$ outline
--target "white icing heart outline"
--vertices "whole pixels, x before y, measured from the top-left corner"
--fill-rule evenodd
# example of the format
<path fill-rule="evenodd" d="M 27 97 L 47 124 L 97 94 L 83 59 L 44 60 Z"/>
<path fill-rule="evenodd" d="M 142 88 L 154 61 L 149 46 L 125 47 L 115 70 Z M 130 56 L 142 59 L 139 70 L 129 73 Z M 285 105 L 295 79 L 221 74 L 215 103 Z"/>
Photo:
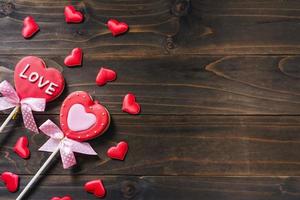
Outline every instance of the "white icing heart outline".
<path fill-rule="evenodd" d="M 93 126 L 96 123 L 97 119 L 95 115 L 91 113 L 87 113 L 85 110 L 85 107 L 81 104 L 75 104 L 73 105 L 72 105 L 68 112 L 67 121 L 69 129 L 73 131 L 82 131 L 87 130 Z"/>

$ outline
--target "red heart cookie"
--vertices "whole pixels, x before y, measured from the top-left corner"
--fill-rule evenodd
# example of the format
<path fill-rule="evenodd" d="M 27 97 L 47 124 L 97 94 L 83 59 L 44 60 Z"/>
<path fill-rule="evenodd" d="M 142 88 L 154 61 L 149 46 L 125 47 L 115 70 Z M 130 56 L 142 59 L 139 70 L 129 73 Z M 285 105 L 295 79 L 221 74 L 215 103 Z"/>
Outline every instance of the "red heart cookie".
<path fill-rule="evenodd" d="M 96 78 L 96 81 L 97 85 L 102 86 L 106 84 L 106 83 L 110 81 L 114 81 L 116 78 L 116 72 L 110 69 L 109 69 L 102 67 L 99 72 Z"/>
<path fill-rule="evenodd" d="M 140 112 L 140 106 L 136 101 L 136 99 L 134 95 L 129 93 L 129 94 L 126 95 L 123 100 L 122 110 L 125 112 L 129 113 L 130 114 L 139 114 Z"/>
<path fill-rule="evenodd" d="M 83 53 L 81 48 L 74 48 L 71 53 L 71 54 L 66 57 L 64 61 L 64 64 L 69 67 L 78 66 L 82 64 L 82 61 Z"/>
<path fill-rule="evenodd" d="M 87 182 L 84 187 L 86 191 L 92 193 L 96 196 L 100 198 L 105 196 L 106 192 L 106 191 L 101 180 L 93 180 L 88 182 Z"/>
<path fill-rule="evenodd" d="M 65 196 L 63 197 L 54 197 L 50 199 L 52 200 L 71 200 L 73 199 L 69 196 Z"/>
<path fill-rule="evenodd" d="M 20 157 L 25 159 L 29 158 L 30 154 L 30 151 L 28 147 L 28 140 L 26 136 L 23 136 L 19 138 L 16 143 L 13 149 Z"/>
<path fill-rule="evenodd" d="M 1 174 L 1 178 L 4 183 L 5 183 L 6 187 L 8 190 L 8 191 L 12 192 L 12 193 L 17 191 L 18 189 L 19 183 L 19 179 L 18 175 L 14 174 L 10 172 L 4 172 Z"/>
<path fill-rule="evenodd" d="M 71 5 L 67 6 L 66 5 L 64 11 L 65 17 L 65 21 L 68 23 L 79 23 L 83 21 L 83 14 L 80 12 L 75 10 L 75 8 Z"/>
<path fill-rule="evenodd" d="M 37 23 L 35 21 L 33 17 L 29 16 L 27 17 L 23 20 L 23 24 L 22 33 L 23 37 L 27 39 L 31 37 L 36 33 L 39 31 L 39 27 Z"/>
<path fill-rule="evenodd" d="M 107 156 L 113 159 L 124 160 L 125 157 L 128 150 L 128 144 L 124 141 L 122 141 L 118 143 L 116 147 L 113 147 L 109 148 L 107 152 Z"/>
<path fill-rule="evenodd" d="M 62 105 L 60 113 L 60 122 L 61 128 L 66 136 L 71 139 L 79 141 L 84 141 L 92 139 L 102 134 L 106 131 L 109 126 L 110 122 L 110 117 L 109 113 L 106 108 L 97 102 L 92 99 L 88 93 L 82 91 L 78 91 L 70 94 L 65 100 Z"/>
<path fill-rule="evenodd" d="M 18 94 L 21 99 L 30 97 L 37 98 L 45 98 L 47 102 L 51 101 L 58 97 L 62 92 L 64 88 L 64 79 L 61 73 L 57 70 L 53 68 L 46 68 L 46 65 L 43 60 L 37 57 L 33 56 L 27 56 L 20 60 L 17 64 L 15 68 L 14 77 L 15 87 Z"/>
<path fill-rule="evenodd" d="M 108 19 L 107 25 L 113 36 L 117 36 L 122 34 L 128 31 L 129 28 L 127 24 L 123 22 L 120 22 L 114 19 L 110 19 L 109 21 Z"/>

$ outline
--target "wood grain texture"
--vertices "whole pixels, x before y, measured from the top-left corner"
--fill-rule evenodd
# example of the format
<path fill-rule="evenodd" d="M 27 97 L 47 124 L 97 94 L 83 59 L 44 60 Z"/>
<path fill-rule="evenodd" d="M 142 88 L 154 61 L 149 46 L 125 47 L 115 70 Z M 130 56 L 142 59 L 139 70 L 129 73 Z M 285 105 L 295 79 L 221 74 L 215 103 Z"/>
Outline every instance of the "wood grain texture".
<path fill-rule="evenodd" d="M 130 4 L 123 2 L 99 1 L 95 0 L 75 1 L 72 4 L 86 15 L 84 23 L 78 24 L 67 24 L 64 20 L 63 7 L 71 3 L 69 1 L 29 1 L 17 0 L 13 2 L 2 3 L 3 12 L 3 16 L 0 21 L 0 26 L 8 27 L 0 30 L 1 39 L 0 46 L 0 54 L 8 54 L 21 55 L 30 53 L 36 55 L 64 55 L 71 49 L 77 47 L 81 47 L 86 55 L 128 55 L 128 50 L 132 56 L 155 55 L 159 55 L 167 53 L 164 43 L 166 37 L 174 35 L 178 32 L 179 24 L 179 19 L 170 13 L 171 4 L 169 0 L 165 1 L 161 0 L 150 1 L 131 1 Z M 23 19 L 28 15 L 33 16 L 39 25 L 41 30 L 32 40 L 24 40 L 20 33 Z M 106 23 L 109 18 L 115 18 L 125 21 L 130 25 L 130 29 L 129 33 L 121 37 L 113 37 L 106 27 Z"/>
<path fill-rule="evenodd" d="M 266 0 L 243 1 L 231 0 L 222 1 L 201 0 L 199 1 L 192 1 L 192 11 L 180 21 L 180 28 L 175 41 L 177 48 L 173 49 L 175 54 L 209 54 L 213 55 L 220 54 L 244 54 L 299 54 L 299 47 L 300 41 L 298 36 L 299 26 L 299 12 L 300 3 L 296 1 Z"/>
<path fill-rule="evenodd" d="M 113 115 L 111 127 L 107 133 L 90 142 L 99 156 L 89 156 L 77 154 L 78 165 L 69 170 L 63 170 L 59 157 L 46 174 L 71 174 L 132 175 L 170 175 L 227 176 L 287 176 L 300 175 L 299 167 L 300 163 L 299 149 L 300 137 L 300 118 L 292 116 L 288 117 L 256 116 L 225 116 L 174 116 L 164 115 L 132 117 L 133 116 Z M 44 134 L 34 135 L 23 128 L 20 120 L 11 125 L 1 137 L 1 156 L 0 169 L 10 169 L 21 174 L 34 174 L 50 154 L 36 151 L 48 139 Z M 124 162 L 109 159 L 106 155 L 107 148 L 122 140 L 129 142 L 129 152 Z M 32 157 L 27 161 L 20 158 L 11 150 L 17 138 L 22 135 L 28 135 Z M 58 123 L 56 116 L 40 116 L 36 123 L 41 124 L 49 118 Z"/>
<path fill-rule="evenodd" d="M 54 196 L 63 196 L 69 193 L 74 199 L 87 200 L 98 199 L 83 190 L 84 183 L 90 180 L 98 179 L 102 179 L 106 187 L 107 191 L 106 200 L 117 199 L 133 199 L 154 200 L 158 199 L 169 200 L 187 200 L 200 200 L 198 199 L 209 200 L 213 199 L 220 200 L 266 200 L 295 200 L 299 199 L 300 180 L 299 177 L 210 177 L 168 176 L 114 176 L 51 176 L 46 179 L 42 176 L 38 185 L 29 195 L 27 199 L 36 200 L 48 200 Z M 16 194 L 10 194 L 2 187 L 0 187 L 0 194 L 6 194 L 6 197 L 0 196 L 1 200 L 11 200 L 16 198 Z M 21 181 L 22 185 L 29 181 L 29 176 L 21 176 Z"/>
<path fill-rule="evenodd" d="M 85 23 L 68 25 L 63 20 L 63 8 L 69 1 L 29 1 L 17 0 L 15 1 L 5 1 L 0 4 L 0 25 L 7 27 L 0 30 L 1 39 L 0 54 L 11 55 L 23 55 L 25 51 L 37 55 L 53 55 L 62 56 L 68 49 L 81 46 L 86 54 L 96 56 L 141 56 L 175 54 L 208 54 L 212 55 L 219 54 L 299 54 L 299 11 L 300 3 L 296 1 L 267 0 L 241 1 L 232 0 L 224 1 L 214 1 L 206 0 L 192 1 L 189 5 L 188 0 L 177 1 L 173 0 L 137 1 L 99 1 L 95 0 L 73 1 L 74 6 L 86 14 Z M 33 15 L 41 27 L 41 31 L 33 39 L 28 41 L 23 39 L 20 33 L 23 18 L 28 15 Z M 130 32 L 122 37 L 112 38 L 105 25 L 108 18 L 117 18 L 130 24 Z"/>
<path fill-rule="evenodd" d="M 300 60 L 300 56 L 236 56 L 220 57 L 204 56 L 174 57 L 164 56 L 152 58 L 108 58 L 102 59 L 85 57 L 84 66 L 77 68 L 68 68 L 63 66 L 63 57 L 45 57 L 48 66 L 53 66 L 62 71 L 66 80 L 67 86 L 62 96 L 53 103 L 48 104 L 47 113 L 58 114 L 61 102 L 71 92 L 79 90 L 88 91 L 93 97 L 101 102 L 114 114 L 122 114 L 121 107 L 123 96 L 129 92 L 134 93 L 142 106 L 142 114 L 171 114 L 182 115 L 186 114 L 201 115 L 211 114 L 232 115 L 300 115 L 300 89 L 299 85 L 300 71 L 298 64 Z M 108 84 L 104 87 L 98 87 L 95 82 L 96 75 L 101 66 L 108 66 L 117 71 L 118 75 L 117 81 Z M 6 69 L 13 69 L 20 57 L 0 57 L 0 65 L 8 67 L 0 69 L 1 73 L 0 79 L 5 78 L 11 80 L 13 72 Z"/>
<path fill-rule="evenodd" d="M 69 93 L 78 90 L 85 90 L 107 107 L 112 114 L 112 125 L 106 134 L 90 142 L 99 155 L 95 156 L 77 155 L 78 165 L 70 170 L 63 170 L 59 156 L 27 198 L 37 200 L 49 199 L 53 196 L 70 194 L 77 199 L 96 199 L 82 190 L 82 186 L 88 179 L 103 178 L 108 194 L 105 199 L 115 200 L 126 199 L 163 200 L 254 200 L 299 200 L 300 160 L 299 152 L 300 134 L 299 85 L 300 71 L 299 64 L 300 60 L 299 17 L 300 2 L 276 0 L 152 0 L 71 0 L 5 0 L 0 2 L 0 67 L 0 79 L 12 81 L 14 65 L 25 55 L 36 55 L 46 60 L 48 66 L 57 68 L 64 74 L 67 83 L 65 91 L 59 99 L 47 105 L 47 112 L 34 114 L 39 125 L 49 118 L 58 123 L 59 105 Z M 21 189 L 25 185 L 50 154 L 36 151 L 48 139 L 43 134 L 35 135 L 24 129 L 20 117 L 16 121 L 12 121 L 0 137 L 0 171 L 10 170 L 21 175 Z M 121 111 L 122 97 L 129 92 L 135 93 L 142 108 L 142 115 L 131 116 Z M 107 159 L 105 151 L 120 140 L 126 140 L 129 144 L 129 152 L 124 162 Z M 32 14 L 42 30 L 30 40 L 24 40 L 21 35 L 22 19 Z M 103 87 L 95 86 L 96 74 L 101 66 L 107 66 L 117 71 L 119 79 Z M 104 24 L 110 17 L 129 23 L 130 29 L 126 35 L 113 38 Z M 84 52 L 83 67 L 69 69 L 63 65 L 64 57 L 75 47 L 82 47 Z M 28 135 L 32 154 L 29 160 L 20 159 L 11 149 L 21 135 Z M 63 12 L 64 6 L 70 3 L 85 14 L 85 22 L 80 24 L 65 24 Z M 9 194 L 0 182 L 0 199 L 14 199 L 17 194 Z M 6 117 L 7 111 L 0 114 L 0 122 Z"/>

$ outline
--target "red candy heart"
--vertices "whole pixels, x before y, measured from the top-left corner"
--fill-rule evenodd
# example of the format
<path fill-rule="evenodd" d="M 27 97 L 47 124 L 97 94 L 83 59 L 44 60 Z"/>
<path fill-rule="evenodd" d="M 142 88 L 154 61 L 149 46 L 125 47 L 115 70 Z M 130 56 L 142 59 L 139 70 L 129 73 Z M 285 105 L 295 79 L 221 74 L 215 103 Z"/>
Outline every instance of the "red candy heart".
<path fill-rule="evenodd" d="M 129 28 L 127 24 L 123 22 L 120 22 L 114 19 L 110 19 L 109 21 L 108 19 L 107 25 L 110 31 L 112 32 L 113 36 L 117 36 L 122 34 L 128 31 L 128 27 Z"/>
<path fill-rule="evenodd" d="M 97 85 L 102 86 L 106 84 L 106 83 L 110 81 L 114 81 L 116 78 L 116 72 L 112 70 L 102 67 L 99 72 L 96 78 L 96 81 Z"/>
<path fill-rule="evenodd" d="M 25 159 L 29 158 L 30 154 L 30 151 L 28 147 L 28 140 L 26 136 L 23 136 L 19 138 L 16 143 L 13 149 L 20 157 Z"/>
<path fill-rule="evenodd" d="M 12 192 L 12 193 L 17 191 L 18 189 L 19 183 L 19 179 L 18 175 L 14 174 L 10 172 L 4 172 L 1 174 L 1 178 L 4 183 L 5 183 L 6 187 L 8 190 L 8 191 Z"/>
<path fill-rule="evenodd" d="M 74 48 L 71 53 L 71 54 L 66 57 L 64 61 L 64 63 L 65 65 L 70 67 L 77 66 L 81 65 L 82 63 L 82 61 L 83 53 L 81 48 Z"/>
<path fill-rule="evenodd" d="M 60 113 L 60 122 L 61 128 L 67 137 L 74 140 L 81 141 L 89 140 L 94 138 L 102 134 L 106 131 L 109 126 L 110 122 L 110 117 L 109 113 L 105 107 L 100 104 L 96 101 L 93 101 L 89 94 L 80 90 L 79 92 L 75 92 L 70 94 L 65 100 L 62 105 Z"/>
<path fill-rule="evenodd" d="M 128 113 L 131 114 L 139 114 L 140 112 L 140 105 L 137 103 L 134 95 L 129 93 L 129 94 L 126 95 L 123 100 L 123 104 L 122 109 L 123 111 Z"/>
<path fill-rule="evenodd" d="M 100 198 L 105 196 L 106 192 L 106 191 L 101 180 L 94 180 L 87 182 L 84 187 L 86 191 L 94 194 L 95 196 L 100 197 Z"/>
<path fill-rule="evenodd" d="M 128 150 L 128 144 L 124 141 L 122 141 L 118 143 L 116 147 L 113 147 L 109 148 L 107 152 L 107 156 L 113 159 L 124 160 L 125 157 Z"/>
<path fill-rule="evenodd" d="M 50 199 L 52 200 L 71 200 L 73 199 L 69 196 L 65 196 L 63 197 L 54 197 Z"/>
<path fill-rule="evenodd" d="M 61 73 L 57 70 L 53 68 L 46 68 L 46 65 L 43 60 L 37 57 L 33 56 L 27 56 L 20 60 L 17 64 L 15 68 L 14 77 L 15 87 L 18 94 L 21 99 L 29 97 L 38 98 L 45 98 L 47 102 L 51 101 L 58 97 L 62 92 L 64 88 L 64 79 Z"/>
<path fill-rule="evenodd" d="M 65 17 L 65 21 L 68 23 L 79 23 L 83 21 L 83 14 L 80 12 L 75 10 L 75 8 L 71 5 L 67 6 L 66 5 L 64 11 Z"/>
<path fill-rule="evenodd" d="M 23 37 L 27 39 L 31 37 L 37 32 L 39 31 L 39 27 L 38 25 L 33 18 L 34 17 L 29 16 L 27 17 L 23 20 L 23 26 L 22 33 Z"/>

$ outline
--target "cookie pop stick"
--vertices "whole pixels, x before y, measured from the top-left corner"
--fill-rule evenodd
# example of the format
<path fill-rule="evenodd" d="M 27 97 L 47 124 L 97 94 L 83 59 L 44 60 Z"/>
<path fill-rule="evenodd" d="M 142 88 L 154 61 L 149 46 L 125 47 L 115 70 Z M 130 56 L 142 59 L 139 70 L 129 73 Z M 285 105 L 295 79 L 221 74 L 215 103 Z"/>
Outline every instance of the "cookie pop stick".
<path fill-rule="evenodd" d="M 9 122 L 19 111 L 20 106 L 18 104 L 9 115 L 3 123 L 0 128 L 0 133 L 1 133 Z"/>
<path fill-rule="evenodd" d="M 40 126 L 40 130 L 51 138 L 38 150 L 52 152 L 50 156 L 23 190 L 18 197 L 17 200 L 21 200 L 36 181 L 40 175 L 49 165 L 58 152 L 60 151 L 61 158 L 64 168 L 66 169 L 76 164 L 74 152 L 90 155 L 98 155 L 88 143 L 83 141 L 89 140 L 101 135 L 106 131 L 110 123 L 110 116 L 106 108 L 97 102 L 92 100 L 88 93 L 80 91 L 71 94 L 66 98 L 62 105 L 60 113 L 60 123 L 61 129 L 50 120 L 48 120 Z"/>
<path fill-rule="evenodd" d="M 0 84 L 0 92 L 2 96 L 0 98 L 0 110 L 6 110 L 11 108 L 15 108 L 13 110 L 1 126 L 0 131 L 1 133 L 10 120 L 18 113 L 19 109 L 21 110 L 25 127 L 33 132 L 38 133 L 38 129 L 34 120 L 33 116 L 32 111 L 44 111 L 47 102 L 51 101 L 58 97 L 62 92 L 64 88 L 64 79 L 62 75 L 58 70 L 51 68 L 47 69 L 44 61 L 37 57 L 31 56 L 27 56 L 20 60 L 17 64 L 15 68 L 14 76 L 15 88 L 8 82 L 4 80 Z"/>

